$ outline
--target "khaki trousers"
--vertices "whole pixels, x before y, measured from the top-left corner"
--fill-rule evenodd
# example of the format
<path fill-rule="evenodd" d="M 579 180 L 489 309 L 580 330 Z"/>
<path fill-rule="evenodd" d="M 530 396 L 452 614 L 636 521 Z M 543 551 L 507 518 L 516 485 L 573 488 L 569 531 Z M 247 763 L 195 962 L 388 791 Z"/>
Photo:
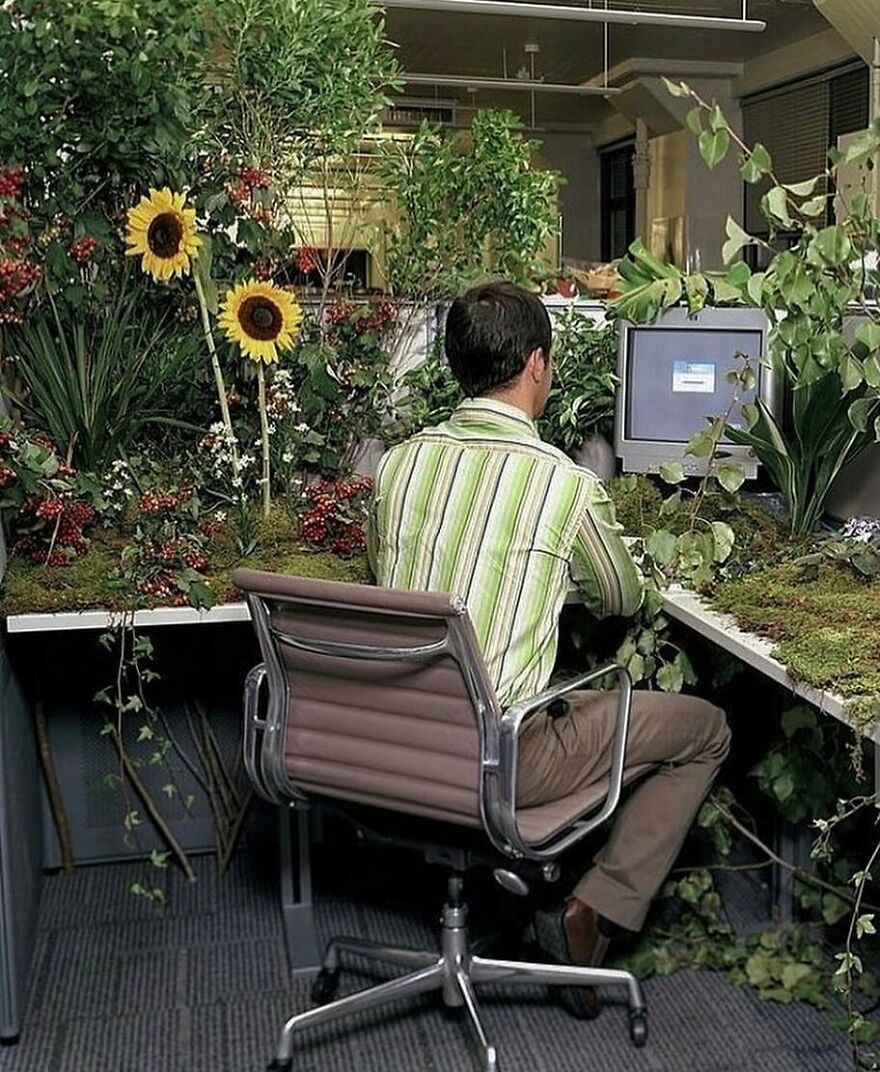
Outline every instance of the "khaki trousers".
<path fill-rule="evenodd" d="M 612 922 L 631 930 L 641 929 L 651 901 L 668 874 L 717 771 L 728 752 L 730 735 L 723 710 L 694 696 L 638 691 L 632 693 L 632 707 L 626 754 L 626 768 L 648 763 L 660 764 L 640 781 L 615 814 L 609 839 L 573 891 L 578 898 Z M 518 802 L 522 806 L 548 802 L 600 782 L 608 776 L 616 717 L 617 693 L 584 691 L 568 694 L 568 712 L 555 718 L 543 712 L 533 715 L 521 729 Z"/>

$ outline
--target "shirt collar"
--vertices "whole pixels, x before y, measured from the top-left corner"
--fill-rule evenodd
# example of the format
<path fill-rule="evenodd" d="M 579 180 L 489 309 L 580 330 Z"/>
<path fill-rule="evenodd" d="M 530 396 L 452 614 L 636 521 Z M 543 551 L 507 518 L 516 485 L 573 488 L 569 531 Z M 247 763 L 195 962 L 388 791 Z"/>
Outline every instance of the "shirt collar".
<path fill-rule="evenodd" d="M 535 423 L 522 409 L 499 400 L 485 397 L 478 398 L 466 398 L 458 405 L 451 418 L 453 423 L 467 424 L 476 421 L 483 424 L 491 424 L 503 430 L 520 434 L 525 433 L 535 438 L 540 437 Z"/>

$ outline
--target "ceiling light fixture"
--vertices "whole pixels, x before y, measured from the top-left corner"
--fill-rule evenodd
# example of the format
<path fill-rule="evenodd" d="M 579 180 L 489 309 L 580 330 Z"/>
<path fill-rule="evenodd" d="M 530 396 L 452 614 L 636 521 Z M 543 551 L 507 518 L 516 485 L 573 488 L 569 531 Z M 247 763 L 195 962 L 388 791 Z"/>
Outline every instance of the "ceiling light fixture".
<path fill-rule="evenodd" d="M 522 2 L 515 0 L 382 0 L 385 8 L 401 8 L 430 11 L 522 17 L 660 27 L 760 32 L 766 29 L 765 21 L 745 18 L 745 9 L 742 18 L 687 15 L 670 13 L 585 7 L 559 4 Z"/>
<path fill-rule="evenodd" d="M 421 73 L 404 73 L 403 82 L 420 85 L 433 85 L 455 87 L 512 90 L 526 90 L 538 92 L 561 93 L 582 96 L 596 96 L 607 97 L 621 92 L 619 88 L 578 84 L 550 83 L 538 80 L 524 80 L 519 78 L 477 77 Z"/>

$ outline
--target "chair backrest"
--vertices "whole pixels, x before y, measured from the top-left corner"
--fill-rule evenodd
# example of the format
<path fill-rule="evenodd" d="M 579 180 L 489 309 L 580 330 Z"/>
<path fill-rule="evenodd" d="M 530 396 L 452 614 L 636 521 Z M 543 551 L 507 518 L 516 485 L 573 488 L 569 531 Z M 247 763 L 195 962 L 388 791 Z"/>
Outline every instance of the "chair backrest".
<path fill-rule="evenodd" d="M 232 578 L 248 600 L 269 679 L 269 707 L 259 748 L 262 780 L 278 797 L 316 794 L 353 801 L 470 826 L 481 826 L 481 756 L 497 751 L 496 727 L 499 711 L 473 629 L 461 600 L 446 595 L 396 590 L 238 569 Z"/>

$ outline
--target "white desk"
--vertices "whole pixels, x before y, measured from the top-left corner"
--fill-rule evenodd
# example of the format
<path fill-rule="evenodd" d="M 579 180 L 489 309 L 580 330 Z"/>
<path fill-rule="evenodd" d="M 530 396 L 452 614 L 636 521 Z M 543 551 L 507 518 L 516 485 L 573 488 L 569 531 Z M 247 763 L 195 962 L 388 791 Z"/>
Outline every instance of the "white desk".
<path fill-rule="evenodd" d="M 6 617 L 6 625 L 9 633 L 25 633 L 96 629 L 106 629 L 125 620 L 125 612 L 98 610 L 38 613 L 14 615 Z M 249 620 L 249 610 L 244 602 L 216 605 L 203 611 L 190 606 L 178 607 L 160 607 L 135 611 L 132 624 L 137 627 L 223 623 Z"/>

